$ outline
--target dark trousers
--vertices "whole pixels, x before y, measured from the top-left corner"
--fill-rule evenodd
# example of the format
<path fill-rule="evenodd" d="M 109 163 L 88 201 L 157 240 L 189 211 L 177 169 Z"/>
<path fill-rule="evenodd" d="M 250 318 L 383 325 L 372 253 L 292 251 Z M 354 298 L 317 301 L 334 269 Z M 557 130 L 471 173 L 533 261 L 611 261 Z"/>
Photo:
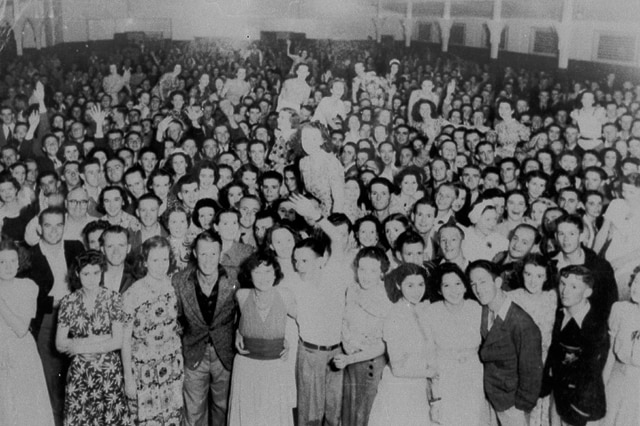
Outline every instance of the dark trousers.
<path fill-rule="evenodd" d="M 66 376 L 69 360 L 67 356 L 58 352 L 55 346 L 55 340 L 57 324 L 57 317 L 58 311 L 56 308 L 53 313 L 44 315 L 42 323 L 36 341 L 43 367 L 47 386 L 56 426 L 62 426 L 64 417 L 64 405 Z"/>
<path fill-rule="evenodd" d="M 381 379 L 383 369 L 386 363 L 384 354 L 373 359 L 349 365 L 345 368 L 343 387 L 342 420 L 342 426 L 367 426 L 369 417 L 373 402 L 377 393 L 378 385 Z"/>

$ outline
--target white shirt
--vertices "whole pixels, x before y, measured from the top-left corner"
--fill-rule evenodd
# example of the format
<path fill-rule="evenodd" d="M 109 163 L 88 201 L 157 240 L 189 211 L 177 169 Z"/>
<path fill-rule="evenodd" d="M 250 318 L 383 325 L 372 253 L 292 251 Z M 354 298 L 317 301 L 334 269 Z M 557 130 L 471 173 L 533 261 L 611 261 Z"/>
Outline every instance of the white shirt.
<path fill-rule="evenodd" d="M 492 327 L 496 317 L 500 317 L 504 322 L 507 315 L 512 303 L 513 303 L 510 297 L 505 294 L 505 299 L 503 303 L 496 314 L 490 310 L 490 314 L 488 320 L 487 326 L 489 331 Z"/>
<path fill-rule="evenodd" d="M 67 267 L 64 250 L 64 244 L 61 242 L 60 244 L 53 246 L 40 242 L 39 244 L 40 248 L 48 263 L 53 275 L 54 281 L 52 288 L 48 295 L 54 298 L 54 305 L 70 292 L 67 280 Z"/>
<path fill-rule="evenodd" d="M 580 247 L 580 253 L 578 257 L 578 262 L 573 263 L 569 263 L 569 262 L 565 257 L 563 253 L 561 251 L 555 258 L 556 261 L 557 259 L 557 270 L 559 271 L 563 268 L 567 266 L 574 265 L 584 265 L 585 263 L 585 254 L 584 250 Z"/>

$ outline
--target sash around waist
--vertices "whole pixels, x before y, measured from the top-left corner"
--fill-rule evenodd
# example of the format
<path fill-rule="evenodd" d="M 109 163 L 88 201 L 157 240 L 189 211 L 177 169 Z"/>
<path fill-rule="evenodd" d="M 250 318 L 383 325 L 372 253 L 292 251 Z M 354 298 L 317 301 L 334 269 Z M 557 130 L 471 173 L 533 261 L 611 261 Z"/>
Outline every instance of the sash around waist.
<path fill-rule="evenodd" d="M 244 347 L 249 353 L 245 355 L 246 357 L 259 360 L 271 360 L 280 358 L 280 354 L 284 348 L 284 338 L 273 339 L 250 338 L 245 336 L 244 339 Z"/>

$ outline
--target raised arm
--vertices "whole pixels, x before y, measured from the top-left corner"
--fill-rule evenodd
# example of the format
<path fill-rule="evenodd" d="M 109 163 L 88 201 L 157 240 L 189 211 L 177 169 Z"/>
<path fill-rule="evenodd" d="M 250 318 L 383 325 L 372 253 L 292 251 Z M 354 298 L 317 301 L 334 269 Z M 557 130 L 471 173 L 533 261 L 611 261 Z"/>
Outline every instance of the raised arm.
<path fill-rule="evenodd" d="M 343 252 L 346 244 L 343 236 L 337 227 L 327 220 L 327 218 L 323 216 L 319 207 L 314 204 L 311 200 L 303 196 L 294 193 L 290 198 L 294 206 L 295 211 L 309 222 L 317 226 L 328 236 L 331 241 L 331 250 L 332 256 Z"/>

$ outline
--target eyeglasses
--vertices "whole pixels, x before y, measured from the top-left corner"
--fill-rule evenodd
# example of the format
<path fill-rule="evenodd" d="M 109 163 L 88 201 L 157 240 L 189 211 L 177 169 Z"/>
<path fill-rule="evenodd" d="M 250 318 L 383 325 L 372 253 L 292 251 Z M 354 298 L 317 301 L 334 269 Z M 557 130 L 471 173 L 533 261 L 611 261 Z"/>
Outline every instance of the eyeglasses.
<path fill-rule="evenodd" d="M 87 200 L 67 200 L 70 205 L 72 206 L 76 206 L 80 205 L 84 206 L 88 205 L 89 201 Z"/>

